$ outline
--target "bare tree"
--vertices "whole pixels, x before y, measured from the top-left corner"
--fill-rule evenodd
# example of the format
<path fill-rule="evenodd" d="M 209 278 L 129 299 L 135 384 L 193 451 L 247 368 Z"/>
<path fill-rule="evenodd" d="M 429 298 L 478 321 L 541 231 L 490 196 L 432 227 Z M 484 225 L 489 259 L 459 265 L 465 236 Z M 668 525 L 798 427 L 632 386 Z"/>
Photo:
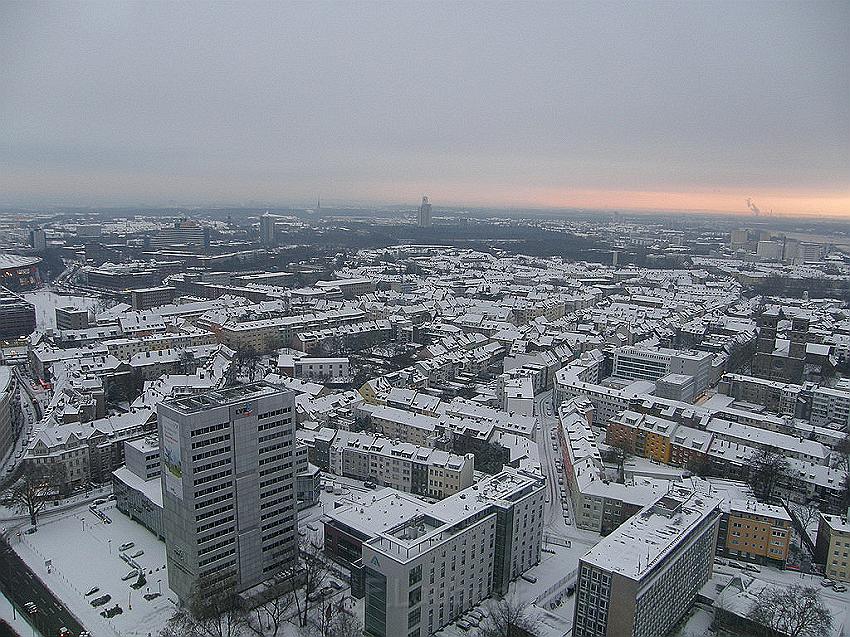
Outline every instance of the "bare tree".
<path fill-rule="evenodd" d="M 768 629 L 771 634 L 777 634 L 789 637 L 822 637 L 830 633 L 833 623 L 829 609 L 822 603 L 819 592 L 816 588 L 793 585 L 787 588 L 773 587 L 766 588 L 758 598 L 750 611 L 748 616 L 751 621 Z"/>
<path fill-rule="evenodd" d="M 349 610 L 344 607 L 344 601 L 342 598 L 339 602 L 328 607 L 331 611 L 325 622 L 324 637 L 361 637 L 363 630 L 363 626 L 352 610 Z"/>
<path fill-rule="evenodd" d="M 488 615 L 481 624 L 479 631 L 479 637 L 528 637 L 536 635 L 539 627 L 540 618 L 530 612 L 527 604 L 504 598 L 490 604 Z"/>
<path fill-rule="evenodd" d="M 812 522 L 818 517 L 820 512 L 815 502 L 809 501 L 804 504 L 790 503 L 788 507 L 793 516 L 799 523 L 803 529 L 807 529 Z"/>
<path fill-rule="evenodd" d="M 787 461 L 780 451 L 773 449 L 759 449 L 750 457 L 750 484 L 756 496 L 761 500 L 767 502 L 771 501 L 777 484 L 785 477 L 788 471 Z"/>
<path fill-rule="evenodd" d="M 297 577 L 304 585 L 299 587 L 292 587 L 299 618 L 299 626 L 304 627 L 308 624 L 308 612 L 313 594 L 319 591 L 324 587 L 328 580 L 330 572 L 320 549 L 306 538 L 301 538 L 298 549 L 299 567 L 297 571 L 291 571 L 291 577 Z"/>
<path fill-rule="evenodd" d="M 249 382 L 253 382 L 263 371 L 261 367 L 262 356 L 252 347 L 245 347 L 238 350 L 236 360 L 240 375 L 247 377 Z"/>
<path fill-rule="evenodd" d="M 632 455 L 633 451 L 630 442 L 624 438 L 616 437 L 608 443 L 609 447 L 605 452 L 602 459 L 607 462 L 616 464 L 617 468 L 618 481 L 623 482 L 625 478 L 624 475 L 624 465 L 626 460 Z"/>
<path fill-rule="evenodd" d="M 295 595 L 292 589 L 292 580 L 281 574 L 268 581 L 265 589 L 258 600 L 254 600 L 256 604 L 247 615 L 248 626 L 256 635 L 276 637 L 281 629 L 287 617 L 295 605 Z"/>
<path fill-rule="evenodd" d="M 712 467 L 711 462 L 706 455 L 699 453 L 701 454 L 695 454 L 690 457 L 684 467 L 693 474 L 700 477 L 709 477 L 712 473 Z"/>
<path fill-rule="evenodd" d="M 247 614 L 230 578 L 219 580 L 205 578 L 199 580 L 196 584 L 186 606 L 177 611 L 160 634 L 161 637 L 238 637 L 248 625 Z"/>
<path fill-rule="evenodd" d="M 39 514 L 50 500 L 54 499 L 60 482 L 60 476 L 57 470 L 49 469 L 43 465 L 38 465 L 31 461 L 25 461 L 22 466 L 19 479 L 7 489 L 2 498 L 2 503 L 16 510 L 27 513 L 33 526 L 37 525 L 37 518 Z"/>
<path fill-rule="evenodd" d="M 850 473 L 850 434 L 847 434 L 843 439 L 838 442 L 834 449 L 839 461 L 838 466 L 846 473 Z"/>

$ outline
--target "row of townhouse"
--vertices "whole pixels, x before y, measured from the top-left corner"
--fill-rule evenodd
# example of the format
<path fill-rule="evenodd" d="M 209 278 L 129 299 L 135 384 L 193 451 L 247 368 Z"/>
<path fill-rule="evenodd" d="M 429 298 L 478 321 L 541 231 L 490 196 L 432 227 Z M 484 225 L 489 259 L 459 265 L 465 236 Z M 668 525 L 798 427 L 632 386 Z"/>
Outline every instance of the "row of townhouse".
<path fill-rule="evenodd" d="M 625 444 L 631 453 L 662 463 L 686 467 L 707 467 L 711 462 L 712 443 L 716 440 L 762 450 L 779 452 L 786 458 L 823 466 L 829 465 L 830 452 L 828 448 L 819 442 L 716 418 L 709 419 L 704 429 L 692 428 L 664 418 L 628 410 L 624 410 L 609 422 L 605 440 L 610 444 Z"/>
<path fill-rule="evenodd" d="M 388 486 L 400 491 L 431 498 L 442 499 L 472 485 L 474 473 L 474 457 L 471 453 L 462 456 L 435 449 L 402 442 L 395 442 L 386 438 L 369 434 L 337 431 L 329 445 L 329 460 L 328 469 L 334 474 L 372 482 L 379 486 Z"/>
<path fill-rule="evenodd" d="M 346 352 L 358 351 L 377 344 L 393 340 L 394 326 L 392 320 L 379 320 L 377 321 L 363 321 L 301 332 L 296 333 L 292 343 L 293 348 L 308 354 L 329 355 L 334 355 Z"/>
<path fill-rule="evenodd" d="M 557 435 L 559 439 L 566 484 L 564 489 L 572 501 L 576 527 L 607 535 L 639 510 L 662 495 L 669 487 L 669 481 L 646 478 L 636 478 L 626 483 L 617 483 L 607 479 L 595 435 L 590 426 L 593 408 L 588 400 L 579 399 L 566 402 L 559 407 Z"/>
<path fill-rule="evenodd" d="M 127 413 L 103 418 L 86 423 L 55 424 L 41 430 L 30 443 L 25 456 L 25 460 L 43 468 L 58 479 L 61 490 L 69 491 L 89 483 L 101 483 L 111 480 L 111 472 L 124 463 L 124 442 L 151 434 L 156 429 L 156 413 L 151 409 L 133 409 Z"/>
<path fill-rule="evenodd" d="M 362 310 L 351 308 L 340 309 L 294 316 L 271 316 L 266 318 L 252 319 L 250 313 L 239 317 L 226 316 L 223 324 L 219 325 L 212 318 L 208 324 L 210 329 L 217 333 L 221 342 L 236 350 L 252 349 L 257 352 L 264 352 L 287 346 L 294 346 L 298 333 L 319 329 L 326 329 L 363 321 L 365 315 Z"/>

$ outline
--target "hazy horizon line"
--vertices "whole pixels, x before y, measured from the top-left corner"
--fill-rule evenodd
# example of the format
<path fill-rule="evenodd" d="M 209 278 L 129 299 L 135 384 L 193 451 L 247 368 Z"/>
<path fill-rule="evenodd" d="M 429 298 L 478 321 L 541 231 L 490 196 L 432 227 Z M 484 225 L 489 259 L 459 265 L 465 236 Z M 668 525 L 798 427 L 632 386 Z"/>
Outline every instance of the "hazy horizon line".
<path fill-rule="evenodd" d="M 373 200 L 337 199 L 321 199 L 321 208 L 316 207 L 316 202 L 294 202 L 251 200 L 238 202 L 234 201 L 180 201 L 158 202 L 130 201 L 99 203 L 94 201 L 71 203 L 48 202 L 33 200 L 16 203 L 0 201 L 0 210 L 8 212 L 18 209 L 33 211 L 40 209 L 67 210 L 128 210 L 139 208 L 164 211 L 169 210 L 237 209 L 258 210 L 265 208 L 276 210 L 304 211 L 355 210 L 406 210 L 412 213 L 418 209 L 418 203 Z M 680 214 L 737 217 L 762 220 L 779 219 L 803 219 L 810 220 L 815 217 L 831 220 L 846 220 L 850 213 L 800 212 L 773 211 L 756 214 L 749 210 L 734 211 L 708 208 L 616 206 L 551 206 L 528 203 L 474 204 L 450 201 L 436 203 L 432 200 L 435 215 L 441 211 L 460 213 L 464 212 L 497 211 L 514 212 L 531 211 L 543 213 L 588 213 L 609 214 L 618 213 L 641 214 Z"/>

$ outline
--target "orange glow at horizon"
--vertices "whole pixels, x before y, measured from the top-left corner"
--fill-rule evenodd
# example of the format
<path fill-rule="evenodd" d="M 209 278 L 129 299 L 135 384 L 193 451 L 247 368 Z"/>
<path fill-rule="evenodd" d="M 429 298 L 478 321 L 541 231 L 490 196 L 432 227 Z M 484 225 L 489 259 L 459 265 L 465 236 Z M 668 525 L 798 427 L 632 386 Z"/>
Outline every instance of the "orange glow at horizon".
<path fill-rule="evenodd" d="M 723 190 L 683 192 L 612 190 L 580 190 L 549 188 L 512 188 L 507 185 L 481 191 L 477 188 L 468 189 L 456 185 L 444 191 L 438 185 L 425 190 L 433 195 L 438 206 L 440 200 L 461 205 L 485 205 L 540 208 L 571 208 L 710 212 L 750 214 L 746 202 L 749 197 L 760 209 L 762 217 L 771 213 L 775 216 L 824 216 L 850 218 L 850 193 L 821 193 L 798 191 L 770 192 L 761 191 Z"/>

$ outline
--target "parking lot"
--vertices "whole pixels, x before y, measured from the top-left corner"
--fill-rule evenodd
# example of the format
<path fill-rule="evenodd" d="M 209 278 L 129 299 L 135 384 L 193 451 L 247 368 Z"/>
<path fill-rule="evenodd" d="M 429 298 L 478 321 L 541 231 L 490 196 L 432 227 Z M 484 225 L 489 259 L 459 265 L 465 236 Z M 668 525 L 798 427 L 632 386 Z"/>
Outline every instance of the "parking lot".
<path fill-rule="evenodd" d="M 96 508 L 112 523 L 106 523 L 85 504 L 59 515 L 44 518 L 36 533 L 23 535 L 13 541 L 14 549 L 51 589 L 74 615 L 95 635 L 119 635 L 128 637 L 156 635 L 173 613 L 176 596 L 169 590 L 165 563 L 165 545 L 143 527 L 120 513 L 111 501 Z"/>

